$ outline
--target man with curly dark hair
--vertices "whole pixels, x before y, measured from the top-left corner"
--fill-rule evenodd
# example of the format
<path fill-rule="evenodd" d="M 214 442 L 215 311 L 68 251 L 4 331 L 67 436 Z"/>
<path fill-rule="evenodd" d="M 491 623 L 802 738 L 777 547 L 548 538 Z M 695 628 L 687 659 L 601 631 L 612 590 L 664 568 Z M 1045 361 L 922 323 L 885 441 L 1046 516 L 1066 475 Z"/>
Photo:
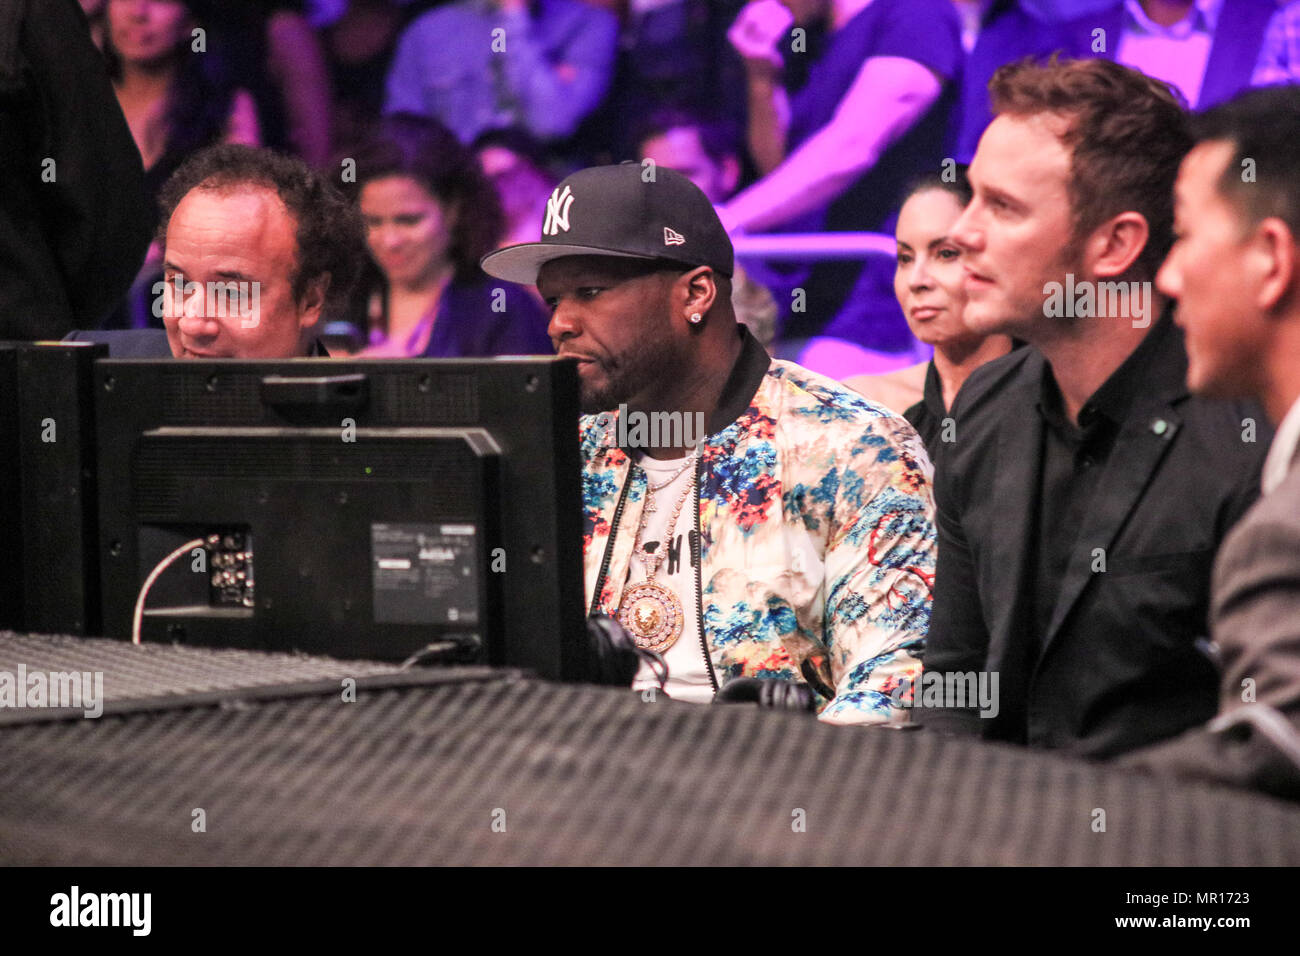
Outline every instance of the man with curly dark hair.
<path fill-rule="evenodd" d="M 183 164 L 162 189 L 157 238 L 164 252 L 164 278 L 154 286 L 154 312 L 165 323 L 165 338 L 153 330 L 121 333 L 74 333 L 72 338 L 108 342 L 114 357 L 174 356 L 180 358 L 279 358 L 326 354 L 316 339 L 316 327 L 326 306 L 347 297 L 364 256 L 364 236 L 359 214 L 336 187 L 297 158 L 243 145 L 222 144 L 200 151 Z"/>
<path fill-rule="evenodd" d="M 178 357 L 286 357 L 317 352 L 314 330 L 328 301 L 348 294 L 363 254 L 363 232 L 357 212 L 334 186 L 297 159 L 267 150 L 235 145 L 221 145 L 202 151 L 183 165 L 162 190 L 159 236 L 165 254 L 161 304 L 171 352 Z M 238 308 L 232 308 L 231 284 L 239 296 Z"/>

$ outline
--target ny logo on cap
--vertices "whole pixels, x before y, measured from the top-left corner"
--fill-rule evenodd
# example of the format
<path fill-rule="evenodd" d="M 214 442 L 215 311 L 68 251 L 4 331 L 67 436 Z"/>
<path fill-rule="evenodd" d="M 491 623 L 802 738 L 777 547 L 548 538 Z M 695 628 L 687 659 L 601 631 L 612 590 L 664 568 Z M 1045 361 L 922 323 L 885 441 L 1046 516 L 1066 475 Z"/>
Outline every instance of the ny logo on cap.
<path fill-rule="evenodd" d="M 566 232 L 570 230 L 569 216 L 570 208 L 574 199 L 570 186 L 566 185 L 562 191 L 557 187 L 548 199 L 545 220 L 542 231 L 544 235 L 557 235 L 561 229 Z"/>
<path fill-rule="evenodd" d="M 685 243 L 685 237 L 670 228 L 664 227 L 664 241 L 665 245 L 680 245 Z"/>

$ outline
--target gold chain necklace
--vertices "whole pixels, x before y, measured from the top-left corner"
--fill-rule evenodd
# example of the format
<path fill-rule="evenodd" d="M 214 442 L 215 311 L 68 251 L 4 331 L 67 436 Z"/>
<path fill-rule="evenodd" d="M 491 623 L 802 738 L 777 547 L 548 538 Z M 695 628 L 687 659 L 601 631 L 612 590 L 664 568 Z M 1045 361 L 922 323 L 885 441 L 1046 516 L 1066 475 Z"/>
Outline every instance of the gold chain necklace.
<path fill-rule="evenodd" d="M 623 593 L 617 617 L 620 623 L 628 630 L 637 646 L 663 653 L 681 637 L 684 619 L 681 602 L 671 589 L 654 582 L 667 547 L 662 546 L 652 553 L 645 550 L 641 540 L 648 521 L 648 514 L 655 510 L 653 492 L 667 486 L 695 461 L 694 455 L 669 481 L 652 487 L 647 476 L 648 495 L 634 545 L 634 555 L 647 564 L 647 580 L 626 589 Z M 671 541 L 680 512 L 695 486 L 697 474 L 693 471 L 683 493 L 677 502 L 668 524 L 664 544 Z"/>

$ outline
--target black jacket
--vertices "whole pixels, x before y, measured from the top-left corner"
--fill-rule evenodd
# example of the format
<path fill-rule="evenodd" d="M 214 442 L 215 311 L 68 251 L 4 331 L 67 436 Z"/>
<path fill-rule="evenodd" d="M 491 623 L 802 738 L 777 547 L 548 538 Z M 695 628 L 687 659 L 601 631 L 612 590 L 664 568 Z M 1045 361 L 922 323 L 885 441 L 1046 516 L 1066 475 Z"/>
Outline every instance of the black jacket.
<path fill-rule="evenodd" d="M 0 211 L 0 339 L 56 339 L 72 329 L 97 327 L 123 296 L 144 259 L 154 211 L 145 189 L 141 160 L 112 89 L 102 56 L 92 43 L 85 17 L 76 0 L 0 0 Z"/>
<path fill-rule="evenodd" d="M 1111 755 L 1174 735 L 1211 717 L 1216 710 L 1216 670 L 1195 643 L 1208 633 L 1208 604 L 1213 557 L 1225 534 L 1258 496 L 1259 475 L 1272 433 L 1261 408 L 1247 403 L 1219 402 L 1188 396 L 1182 335 L 1167 314 L 1155 324 L 1146 384 L 1121 426 L 1072 553 L 1040 655 L 1036 653 L 1032 577 L 1037 532 L 1034 527 L 1044 425 L 1037 411 L 1045 360 L 1035 348 L 1020 349 L 975 371 L 952 409 L 957 433 L 936 475 L 939 547 L 934 607 L 924 664 L 928 673 L 995 671 L 999 676 L 999 713 L 985 718 L 972 709 L 920 710 L 927 726 L 1098 756 Z M 1255 441 L 1243 441 L 1243 419 L 1254 419 Z M 1104 570 L 1096 570 L 1096 548 L 1104 549 Z"/>
<path fill-rule="evenodd" d="M 928 365 L 923 390 L 922 400 L 913 404 L 903 414 L 921 438 L 932 461 L 937 467 L 940 455 L 944 444 L 941 440 L 944 420 L 949 416 L 944 406 L 941 383 L 938 372 L 932 359 Z"/>

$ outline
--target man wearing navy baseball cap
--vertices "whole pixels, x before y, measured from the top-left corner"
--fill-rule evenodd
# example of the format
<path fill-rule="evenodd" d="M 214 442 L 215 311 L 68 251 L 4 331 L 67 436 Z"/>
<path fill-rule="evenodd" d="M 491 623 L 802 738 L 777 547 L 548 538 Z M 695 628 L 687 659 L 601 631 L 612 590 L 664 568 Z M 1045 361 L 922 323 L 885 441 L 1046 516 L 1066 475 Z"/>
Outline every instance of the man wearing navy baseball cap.
<path fill-rule="evenodd" d="M 581 386 L 586 591 L 589 611 L 616 616 L 640 646 L 661 652 L 669 668 L 664 691 L 674 698 L 706 702 L 732 677 L 756 677 L 806 682 L 816 691 L 821 719 L 839 724 L 897 721 L 907 688 L 916 683 L 929 616 L 935 540 L 929 460 L 907 421 L 834 382 L 789 362 L 772 359 L 733 314 L 729 292 L 734 259 L 731 242 L 703 192 L 672 170 L 630 163 L 581 170 L 560 183 L 549 197 L 540 241 L 499 249 L 481 260 L 487 274 L 536 286 L 552 312 L 548 331 L 558 354 L 578 361 Z M 645 672 L 634 685 L 643 690 L 657 683 Z"/>

